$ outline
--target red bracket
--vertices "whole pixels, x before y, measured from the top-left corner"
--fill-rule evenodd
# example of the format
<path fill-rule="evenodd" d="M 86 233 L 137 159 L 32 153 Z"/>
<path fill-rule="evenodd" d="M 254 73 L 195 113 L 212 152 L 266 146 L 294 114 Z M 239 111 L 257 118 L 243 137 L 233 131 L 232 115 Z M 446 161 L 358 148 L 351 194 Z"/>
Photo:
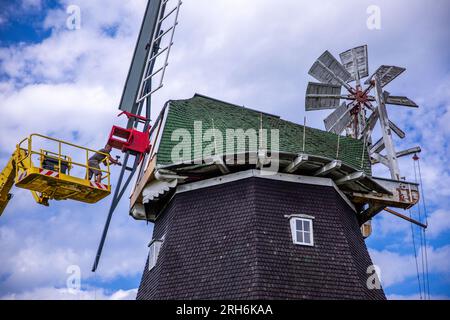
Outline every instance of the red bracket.
<path fill-rule="evenodd" d="M 130 152 L 130 154 L 141 157 L 140 158 L 141 161 L 145 154 L 150 152 L 151 147 L 149 133 L 150 135 L 150 127 L 144 132 L 134 129 L 129 129 L 116 126 L 113 126 L 108 140 L 108 144 L 113 148 L 120 150 L 125 153 L 126 152 Z M 119 116 L 125 114 L 129 120 L 133 118 L 140 122 L 146 122 L 149 120 L 147 118 L 129 113 L 130 112 L 122 112 Z"/>

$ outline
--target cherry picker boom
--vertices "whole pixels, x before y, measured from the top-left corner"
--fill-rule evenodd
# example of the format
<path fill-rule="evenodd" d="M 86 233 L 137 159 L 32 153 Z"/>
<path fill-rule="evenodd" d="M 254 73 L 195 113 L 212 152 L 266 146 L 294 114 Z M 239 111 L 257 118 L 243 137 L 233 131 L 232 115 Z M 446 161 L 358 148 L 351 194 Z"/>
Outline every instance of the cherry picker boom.
<path fill-rule="evenodd" d="M 108 155 L 104 153 L 106 169 L 99 169 L 103 176 L 100 183 L 89 180 L 89 165 L 88 161 L 91 155 L 99 152 L 67 142 L 38 134 L 33 134 L 18 143 L 5 168 L 0 173 L 0 216 L 12 198 L 11 190 L 13 186 L 30 190 L 36 202 L 47 207 L 50 200 L 73 200 L 88 203 L 95 203 L 106 197 L 111 193 L 109 159 Z"/>

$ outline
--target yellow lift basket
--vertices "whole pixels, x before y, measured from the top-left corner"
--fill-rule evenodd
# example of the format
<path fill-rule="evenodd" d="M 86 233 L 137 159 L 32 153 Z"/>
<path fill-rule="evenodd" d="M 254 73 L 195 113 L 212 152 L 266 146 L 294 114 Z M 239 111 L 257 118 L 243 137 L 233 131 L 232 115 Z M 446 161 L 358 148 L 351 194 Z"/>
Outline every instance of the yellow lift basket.
<path fill-rule="evenodd" d="M 89 167 L 89 158 L 98 151 L 79 146 L 57 139 L 52 138 L 38 134 L 33 134 L 20 142 L 16 148 L 16 166 L 15 185 L 21 188 L 30 190 L 38 203 L 48 206 L 48 200 L 73 200 L 88 203 L 95 203 L 106 197 L 111 193 L 110 176 L 110 163 L 108 154 L 102 154 L 106 157 L 103 162 L 107 168 L 101 169 Z M 89 171 L 91 168 L 102 173 L 101 183 L 89 180 Z M 74 161 L 73 162 L 72 157 L 62 153 L 64 149 L 69 149 L 76 153 L 78 157 L 83 157 L 83 163 Z M 37 148 L 36 143 L 37 139 L 49 146 L 49 149 Z"/>

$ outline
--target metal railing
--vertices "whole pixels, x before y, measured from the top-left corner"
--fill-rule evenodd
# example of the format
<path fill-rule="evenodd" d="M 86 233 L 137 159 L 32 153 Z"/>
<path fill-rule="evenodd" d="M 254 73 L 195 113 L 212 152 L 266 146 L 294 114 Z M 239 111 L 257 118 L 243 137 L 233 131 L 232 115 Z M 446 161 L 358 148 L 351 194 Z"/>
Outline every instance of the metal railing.
<path fill-rule="evenodd" d="M 25 170 L 28 168 L 36 167 L 33 163 L 33 155 L 40 156 L 39 168 L 44 169 L 43 164 L 44 158 L 54 160 L 58 164 L 53 171 L 75 177 L 75 176 L 71 175 L 71 168 L 76 167 L 82 168 L 86 171 L 83 179 L 89 180 L 89 171 L 94 170 L 102 173 L 101 181 L 106 180 L 108 186 L 110 186 L 110 165 L 109 154 L 77 145 L 58 139 L 53 138 L 39 134 L 31 134 L 30 136 L 20 141 L 17 147 L 17 165 L 16 167 L 17 173 L 19 169 Z M 62 150 L 64 145 L 78 150 L 78 155 L 84 155 L 86 163 L 83 163 L 73 161 L 73 157 L 63 154 Z M 33 148 L 33 143 L 39 138 L 46 141 L 55 143 L 58 152 L 45 149 L 39 148 L 38 150 Z M 89 157 L 97 153 L 103 155 L 105 160 L 101 161 L 106 165 L 106 169 L 97 168 L 89 166 Z M 62 172 L 62 167 L 63 163 L 68 168 L 67 172 Z M 24 150 L 25 153 L 22 157 L 20 150 Z"/>

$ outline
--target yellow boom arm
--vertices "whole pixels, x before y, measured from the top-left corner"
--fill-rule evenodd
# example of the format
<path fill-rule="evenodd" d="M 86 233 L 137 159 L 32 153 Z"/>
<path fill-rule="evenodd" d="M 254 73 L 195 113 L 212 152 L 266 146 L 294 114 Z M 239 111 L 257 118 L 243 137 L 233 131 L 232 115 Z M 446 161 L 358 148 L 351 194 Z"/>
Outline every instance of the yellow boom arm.
<path fill-rule="evenodd" d="M 16 175 L 16 160 L 22 158 L 26 158 L 26 151 L 21 149 L 17 149 L 12 155 L 7 164 L 0 174 L 0 217 L 3 212 L 12 196 L 10 192 L 14 184 L 15 179 Z"/>

